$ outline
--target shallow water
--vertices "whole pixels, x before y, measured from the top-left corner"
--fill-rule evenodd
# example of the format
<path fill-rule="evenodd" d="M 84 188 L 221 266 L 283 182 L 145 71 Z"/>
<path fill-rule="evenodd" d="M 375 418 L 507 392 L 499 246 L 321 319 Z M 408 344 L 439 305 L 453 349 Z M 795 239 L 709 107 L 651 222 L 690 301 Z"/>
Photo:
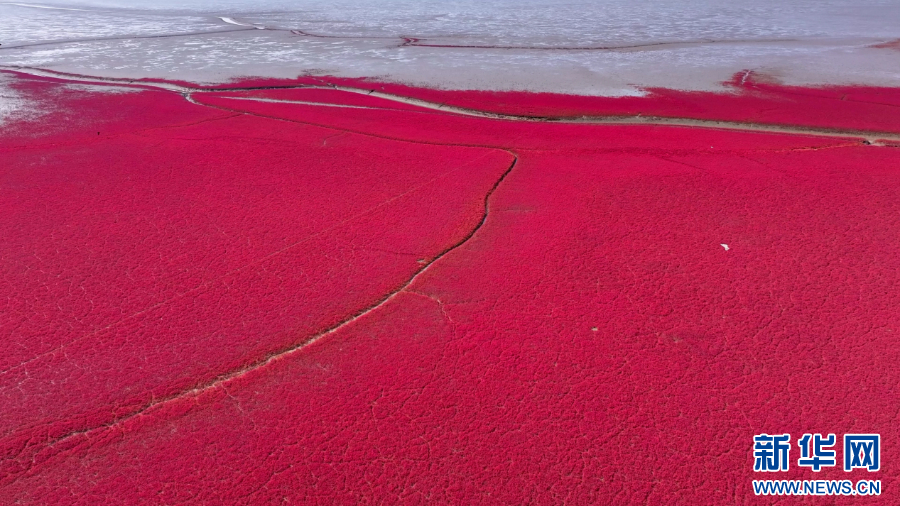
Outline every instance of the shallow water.
<path fill-rule="evenodd" d="M 7 76 L 0 74 L 0 126 L 6 122 L 23 114 L 25 107 L 25 103 L 23 98 L 10 84 L 11 78 Z"/>
<path fill-rule="evenodd" d="M 759 0 L 737 3 L 684 1 L 634 1 L 616 0 L 564 2 L 535 1 L 503 2 L 386 0 L 321 2 L 264 0 L 172 1 L 58 1 L 0 4 L 0 65 L 21 65 L 108 76 L 176 78 L 198 81 L 224 81 L 242 76 L 294 77 L 303 74 L 326 74 L 349 77 L 373 77 L 418 85 L 460 89 L 513 89 L 611 95 L 640 93 L 640 87 L 716 90 L 735 73 L 748 68 L 790 84 L 867 84 L 889 86 L 900 84 L 900 50 L 869 47 L 900 37 L 900 3 L 884 0 L 862 3 L 845 0 L 808 1 Z"/>

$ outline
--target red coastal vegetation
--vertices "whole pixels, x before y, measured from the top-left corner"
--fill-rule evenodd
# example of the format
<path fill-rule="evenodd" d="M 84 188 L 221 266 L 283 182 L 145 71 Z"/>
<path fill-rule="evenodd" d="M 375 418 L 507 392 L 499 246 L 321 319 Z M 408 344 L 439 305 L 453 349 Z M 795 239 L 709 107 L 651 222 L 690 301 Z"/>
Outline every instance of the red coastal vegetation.
<path fill-rule="evenodd" d="M 0 137 L 0 302 L 0 502 L 28 504 L 99 503 L 440 503 L 723 503 L 746 502 L 753 491 L 752 436 L 761 433 L 879 433 L 886 442 L 897 439 L 900 281 L 900 150 L 890 145 L 900 132 L 900 90 L 868 88 L 799 88 L 759 82 L 746 72 L 735 77 L 731 94 L 649 90 L 646 97 L 610 98 L 491 92 L 452 92 L 330 78 L 236 83 L 225 89 L 178 93 L 145 86 L 117 94 L 69 88 L 65 80 L 19 75 L 16 89 L 48 111 L 37 119 L 12 121 Z M 727 121 L 747 131 L 672 125 L 609 125 L 485 118 L 441 111 L 434 104 L 494 113 L 545 118 L 632 115 Z M 900 486 L 900 468 L 885 445 L 880 473 L 844 473 L 839 466 L 814 474 L 792 465 L 784 479 L 881 479 L 885 491 Z M 379 96 L 330 89 L 292 89 L 299 84 L 378 90 Z M 751 131 L 768 123 L 794 128 L 779 132 Z"/>

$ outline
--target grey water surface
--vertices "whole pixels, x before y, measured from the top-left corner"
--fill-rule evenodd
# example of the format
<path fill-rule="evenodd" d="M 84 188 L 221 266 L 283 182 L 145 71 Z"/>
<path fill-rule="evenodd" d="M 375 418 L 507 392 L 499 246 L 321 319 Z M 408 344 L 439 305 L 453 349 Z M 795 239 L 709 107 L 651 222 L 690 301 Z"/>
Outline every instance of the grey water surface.
<path fill-rule="evenodd" d="M 547 91 L 594 95 L 635 95 L 648 86 L 693 90 L 722 90 L 722 82 L 745 69 L 787 84 L 858 84 L 893 86 L 900 84 L 900 44 L 889 44 L 900 38 L 900 0 L 746 0 L 741 2 L 698 0 L 497 1 L 445 0 L 297 0 L 43 0 L 39 2 L 0 2 L 0 66 L 27 66 L 109 77 L 152 77 L 219 83 L 247 76 L 294 77 L 301 75 L 328 75 L 372 78 L 438 88 Z"/>

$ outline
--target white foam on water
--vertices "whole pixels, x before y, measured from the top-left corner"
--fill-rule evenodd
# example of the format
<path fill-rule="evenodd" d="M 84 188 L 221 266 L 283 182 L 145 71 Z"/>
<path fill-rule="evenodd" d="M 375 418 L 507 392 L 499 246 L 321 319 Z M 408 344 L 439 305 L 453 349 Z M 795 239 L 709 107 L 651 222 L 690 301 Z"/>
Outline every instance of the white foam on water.
<path fill-rule="evenodd" d="M 266 29 L 263 27 L 251 24 L 245 23 L 240 22 L 231 17 L 227 17 L 219 16 L 218 18 L 224 22 L 230 24 L 239 26 L 252 27 L 258 29 Z"/>

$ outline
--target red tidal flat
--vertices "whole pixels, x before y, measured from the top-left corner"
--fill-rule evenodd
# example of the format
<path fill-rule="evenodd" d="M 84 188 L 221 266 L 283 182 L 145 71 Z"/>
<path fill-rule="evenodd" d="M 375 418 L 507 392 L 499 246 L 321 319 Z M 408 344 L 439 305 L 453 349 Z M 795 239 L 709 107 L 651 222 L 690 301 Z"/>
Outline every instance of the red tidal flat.
<path fill-rule="evenodd" d="M 4 352 L 0 356 L 0 503 L 418 503 L 461 504 L 752 503 L 753 434 L 822 432 L 882 434 L 882 467 L 880 472 L 796 469 L 767 479 L 880 479 L 885 494 L 900 485 L 896 460 L 899 313 L 900 150 L 848 139 L 651 126 L 597 126 L 496 121 L 400 107 L 325 90 L 297 98 L 290 89 L 265 97 L 375 108 L 360 109 L 238 100 L 261 93 L 193 93 L 194 105 L 173 92 L 153 91 L 115 95 L 66 89 L 62 83 L 22 78 L 20 89 L 58 108 L 38 124 L 23 123 L 0 141 L 0 217 Z"/>
<path fill-rule="evenodd" d="M 540 117 L 579 117 L 583 115 L 636 115 L 720 120 L 815 127 L 893 132 L 900 132 L 900 89 L 840 86 L 833 86 L 815 89 L 771 84 L 753 72 L 740 72 L 727 84 L 733 90 L 728 93 L 692 92 L 664 89 L 648 89 L 643 97 L 592 97 L 551 94 L 475 91 L 450 92 L 438 90 L 413 88 L 401 85 L 373 83 L 364 80 L 330 79 L 333 83 L 416 98 L 432 102 L 496 113 Z"/>
<path fill-rule="evenodd" d="M 3 463 L 5 473 L 17 472 L 23 460 L 57 438 L 128 416 L 156 399 L 169 397 L 300 343 L 383 299 L 441 252 L 461 240 L 483 217 L 484 195 L 513 160 L 501 150 L 401 143 L 252 117 L 211 114 L 171 93 L 145 92 L 116 99 L 143 101 L 146 108 L 170 102 L 198 111 L 193 123 L 144 128 L 140 114 L 131 119 L 131 132 L 87 144 L 68 140 L 66 133 L 32 140 L 35 145 L 7 149 L 2 177 L 3 289 L 6 306 L 2 322 L 6 346 L 0 360 L 0 393 L 5 407 L 0 414 L 0 446 L 6 455 L 19 455 Z M 115 101 L 95 92 L 92 104 L 79 103 L 79 108 L 115 106 Z M 72 129 L 93 131 L 102 128 L 87 121 Z"/>
<path fill-rule="evenodd" d="M 288 101 L 335 105 L 347 108 L 374 108 L 412 111 L 423 111 L 427 110 L 420 107 L 386 99 L 367 95 L 351 93 L 334 89 L 305 88 L 291 89 L 276 89 L 269 89 L 227 92 L 217 92 L 216 96 L 232 97 L 244 99 L 251 98 L 279 101 Z"/>

